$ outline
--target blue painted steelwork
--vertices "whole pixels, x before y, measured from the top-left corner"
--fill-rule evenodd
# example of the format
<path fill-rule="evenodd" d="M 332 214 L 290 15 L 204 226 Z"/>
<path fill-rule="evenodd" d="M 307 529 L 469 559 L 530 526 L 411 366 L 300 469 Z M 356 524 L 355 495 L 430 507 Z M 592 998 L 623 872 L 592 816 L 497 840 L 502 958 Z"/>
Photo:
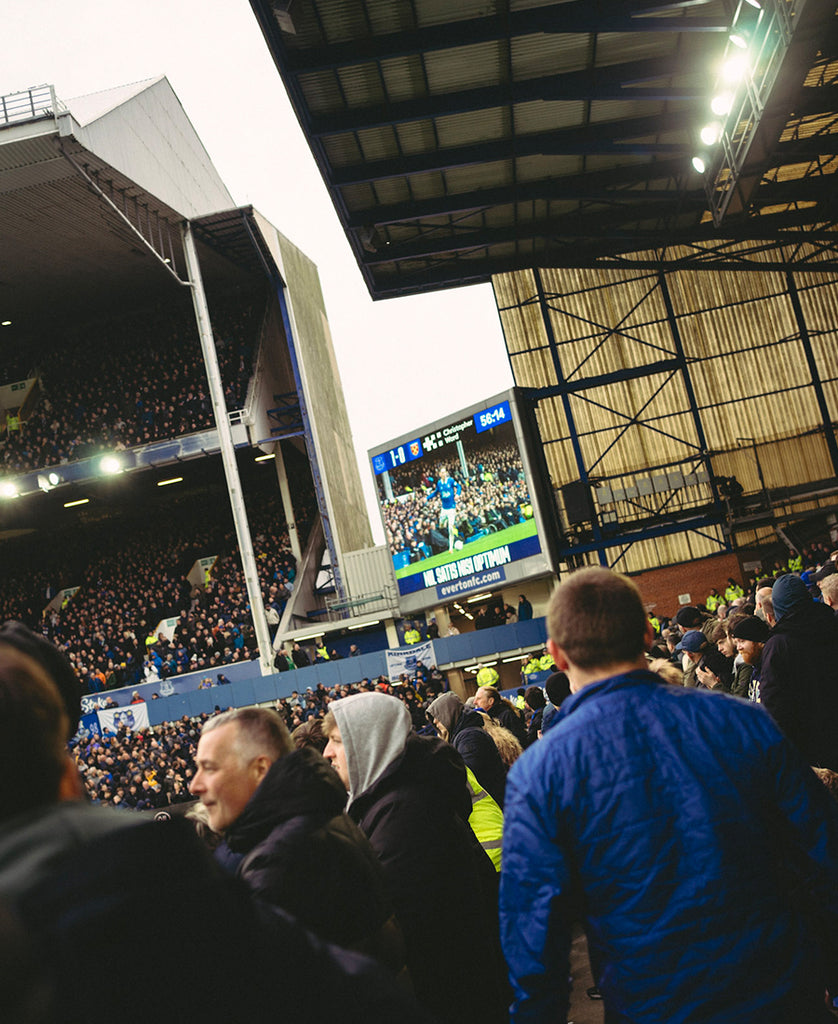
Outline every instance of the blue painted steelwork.
<path fill-rule="evenodd" d="M 560 352 L 550 316 L 553 298 L 545 292 L 541 272 L 533 270 L 537 294 L 527 304 L 538 302 L 557 383 L 527 391 L 535 402 L 556 397 L 562 400 L 570 442 L 580 481 L 589 489 L 592 483 L 607 487 L 609 481 L 618 481 L 614 503 L 624 503 L 636 513 L 645 513 L 643 519 L 620 523 L 613 512 L 611 522 L 597 503 L 592 512 L 590 540 L 561 546 L 559 552 L 565 559 L 595 551 L 601 564 L 615 566 L 635 543 L 678 533 L 696 533 L 730 551 L 730 539 L 725 530 L 725 509 L 713 480 L 713 472 L 700 413 L 664 272 L 654 274 L 643 296 L 633 304 L 631 313 L 660 290 L 666 315 L 659 323 L 666 323 L 672 343 L 670 347 L 634 338 L 663 357 L 642 365 L 622 366 L 604 373 L 579 377 L 581 369 L 611 338 L 622 333 L 625 317 L 613 328 L 589 322 L 603 334 L 570 373 L 563 368 Z M 616 476 L 594 477 L 594 471 L 632 426 L 641 426 L 693 451 L 693 457 L 662 466 L 648 467 Z M 657 397 L 672 381 L 683 380 L 694 430 L 689 437 L 677 436 L 643 416 Z M 586 462 L 571 397 L 605 411 L 622 423 L 591 463 Z M 603 400 L 603 390 L 610 385 L 663 375 L 663 380 L 635 411 L 622 411 Z M 688 479 L 709 486 L 708 502 L 681 512 L 669 508 Z M 670 470 L 660 478 L 668 481 L 664 488 L 652 487 L 660 479 L 651 475 L 656 470 Z M 633 495 L 623 488 L 623 476 L 634 478 Z M 648 490 L 637 491 L 645 476 Z"/>
<path fill-rule="evenodd" d="M 825 432 L 825 438 L 835 474 L 838 475 L 838 443 L 836 443 L 835 430 L 830 416 L 807 325 L 793 274 L 789 270 L 786 274 L 787 288 L 799 331 L 799 335 L 812 380 L 812 384 Z"/>
<path fill-rule="evenodd" d="M 659 282 L 677 358 L 687 394 L 696 434 L 712 491 L 715 509 L 721 523 L 726 523 L 724 506 L 717 488 L 705 434 L 696 398 L 691 376 L 684 351 L 677 319 L 675 314 L 665 273 L 660 271 Z M 729 533 L 726 532 L 726 547 L 728 551 L 733 550 Z"/>
<path fill-rule="evenodd" d="M 540 271 L 536 268 L 533 272 L 536 284 L 539 306 L 544 326 L 548 339 L 551 357 L 559 386 L 564 387 L 566 383 L 552 325 Z M 589 478 L 569 398 L 569 391 L 560 392 L 580 481 L 590 488 Z M 599 559 L 602 566 L 607 564 L 600 525 L 594 513 L 592 524 L 592 528 Z"/>

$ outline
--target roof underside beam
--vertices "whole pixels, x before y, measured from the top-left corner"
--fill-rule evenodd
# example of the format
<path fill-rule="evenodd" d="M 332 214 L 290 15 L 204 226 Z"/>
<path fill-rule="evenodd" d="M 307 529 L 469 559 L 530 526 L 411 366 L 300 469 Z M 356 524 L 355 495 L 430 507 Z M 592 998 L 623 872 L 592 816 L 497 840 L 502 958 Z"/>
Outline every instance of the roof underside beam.
<path fill-rule="evenodd" d="M 607 100 L 656 101 L 706 101 L 706 84 L 702 82 L 693 87 L 674 87 L 668 81 L 684 73 L 683 63 L 677 56 L 653 60 L 642 60 L 530 79 L 497 86 L 484 87 L 368 106 L 356 106 L 337 113 L 311 117 L 306 127 L 307 135 L 315 138 L 479 111 L 533 101 Z M 644 87 L 638 83 L 656 83 Z"/>
<path fill-rule="evenodd" d="M 702 187 L 679 193 L 665 187 L 653 188 L 630 187 L 630 178 L 625 174 L 622 188 L 613 180 L 617 175 L 607 174 L 604 179 L 617 187 L 605 188 L 605 182 L 592 181 L 590 176 L 581 175 L 566 179 L 556 178 L 516 186 L 514 190 L 507 187 L 443 196 L 426 200 L 384 205 L 354 211 L 346 223 L 349 229 L 400 223 L 419 223 L 432 218 L 478 214 L 497 207 L 538 202 L 560 202 L 576 200 L 591 203 L 620 205 L 631 204 L 638 208 L 650 204 L 670 204 L 674 211 L 704 210 L 708 201 Z M 755 197 L 761 207 L 797 203 L 825 202 L 833 197 L 834 183 L 828 175 L 777 182 L 764 182 Z M 650 168 L 640 168 L 635 181 L 648 176 Z"/>
<path fill-rule="evenodd" d="M 706 259 L 667 255 L 668 250 L 662 250 L 660 255 L 605 254 L 578 247 L 561 251 L 549 250 L 524 262 L 520 256 L 445 260 L 434 266 L 424 265 L 414 271 L 404 267 L 393 273 L 371 273 L 367 267 L 363 272 L 378 299 L 488 282 L 493 275 L 520 271 L 529 267 L 589 269 L 629 269 L 634 270 L 712 272 L 725 271 L 763 273 L 770 271 L 807 270 L 818 272 L 838 272 L 838 248 L 820 254 L 814 263 L 806 255 L 798 258 L 773 244 L 760 250 L 760 258 L 752 260 L 734 254 L 714 257 L 711 252 Z M 783 245 L 791 247 L 794 238 L 784 239 Z"/>
<path fill-rule="evenodd" d="M 465 229 L 450 235 L 431 230 L 409 243 L 391 244 L 374 253 L 364 252 L 361 261 L 368 266 L 411 260 L 432 260 L 513 243 L 526 246 L 526 251 L 538 253 L 549 247 L 566 248 L 571 252 L 579 245 L 594 245 L 604 257 L 610 252 L 643 251 L 665 246 L 684 245 L 715 239 L 717 233 L 711 222 L 677 227 L 664 223 L 650 224 L 657 213 L 672 212 L 668 204 L 662 211 L 647 207 L 636 209 L 610 208 L 593 217 L 574 214 L 563 217 L 535 220 L 499 228 Z M 822 238 L 838 241 L 838 231 L 833 224 L 823 226 L 826 216 L 823 208 L 804 208 L 761 216 L 738 226 L 737 239 L 764 240 L 776 244 L 790 244 Z M 788 229 L 805 226 L 807 230 L 805 236 Z M 619 223 L 629 225 L 621 229 Z M 812 229 L 811 224 L 822 225 Z"/>
<path fill-rule="evenodd" d="M 651 155 L 688 157 L 692 155 L 685 127 L 689 122 L 691 111 L 681 108 L 677 113 L 607 122 L 535 134 L 459 147 L 449 147 L 434 151 L 334 168 L 330 183 L 337 187 L 423 173 L 447 171 L 457 167 L 465 167 L 530 156 L 595 155 Z M 657 141 L 662 135 L 678 132 L 684 142 Z"/>
<path fill-rule="evenodd" d="M 593 4 L 588 0 L 575 0 L 575 2 L 555 2 L 536 9 L 515 11 L 481 18 L 476 18 L 368 37 L 350 42 L 296 49 L 290 40 L 285 61 L 287 69 L 294 74 L 318 72 L 414 55 L 418 53 L 440 51 L 487 42 L 506 42 L 511 38 L 540 34 L 697 32 L 704 33 L 724 33 L 729 27 L 719 19 L 688 16 L 673 16 L 671 7 L 667 8 L 668 16 L 654 17 L 655 10 L 644 4 Z"/>

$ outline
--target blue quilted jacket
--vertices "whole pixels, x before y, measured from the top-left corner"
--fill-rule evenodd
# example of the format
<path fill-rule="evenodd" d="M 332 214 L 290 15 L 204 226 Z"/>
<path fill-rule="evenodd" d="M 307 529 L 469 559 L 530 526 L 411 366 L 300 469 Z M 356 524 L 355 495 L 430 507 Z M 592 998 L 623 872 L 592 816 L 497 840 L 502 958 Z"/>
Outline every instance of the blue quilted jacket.
<path fill-rule="evenodd" d="M 667 685 L 650 672 L 637 671 L 586 686 L 563 703 L 555 726 L 516 762 L 508 777 L 500 902 L 502 942 L 515 995 L 512 1018 L 517 1023 L 566 1021 L 570 932 L 575 921 L 585 923 L 609 1022 L 733 1024 L 798 1024 L 829 1020 L 823 1007 L 825 979 L 831 964 L 825 935 L 838 933 L 838 806 L 761 708 L 728 696 Z"/>

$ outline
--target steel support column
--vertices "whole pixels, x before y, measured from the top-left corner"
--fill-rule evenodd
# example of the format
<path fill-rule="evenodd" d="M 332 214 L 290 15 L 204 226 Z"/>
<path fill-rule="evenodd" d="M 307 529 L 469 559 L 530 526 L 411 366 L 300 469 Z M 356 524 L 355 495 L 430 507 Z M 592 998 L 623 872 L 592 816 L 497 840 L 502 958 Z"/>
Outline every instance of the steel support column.
<path fill-rule="evenodd" d="M 580 480 L 586 487 L 589 498 L 593 504 L 588 473 L 574 418 L 569 394 L 550 317 L 550 311 L 545 294 L 540 270 L 536 267 L 533 271 L 535 280 L 539 305 L 552 359 L 558 385 L 561 390 L 561 398 L 570 436 L 571 444 Z M 602 535 L 596 509 L 592 511 L 592 528 L 595 546 L 600 564 L 604 566 L 608 564 L 602 540 Z"/>
<path fill-rule="evenodd" d="M 227 485 L 240 553 L 252 620 L 259 649 L 260 667 L 263 675 L 274 674 L 273 650 L 270 638 L 239 475 L 216 351 L 198 257 L 190 224 L 187 220 L 183 226 L 183 249 L 207 377 L 209 394 L 214 414 Z"/>
<path fill-rule="evenodd" d="M 699 409 L 681 338 L 680 331 L 665 273 L 660 271 L 658 278 L 677 361 L 679 365 L 687 396 L 702 460 L 707 471 L 713 498 L 713 504 L 719 516 L 719 521 L 724 524 L 724 533 L 727 550 L 732 550 L 730 535 L 730 525 L 725 514 L 725 510 L 716 485 L 712 463 L 708 451 L 708 447 Z"/>
<path fill-rule="evenodd" d="M 787 271 L 786 278 L 788 292 L 798 327 L 800 339 L 812 380 L 812 384 L 824 429 L 826 442 L 834 472 L 838 476 L 838 447 L 815 357 L 795 280 L 791 271 Z"/>

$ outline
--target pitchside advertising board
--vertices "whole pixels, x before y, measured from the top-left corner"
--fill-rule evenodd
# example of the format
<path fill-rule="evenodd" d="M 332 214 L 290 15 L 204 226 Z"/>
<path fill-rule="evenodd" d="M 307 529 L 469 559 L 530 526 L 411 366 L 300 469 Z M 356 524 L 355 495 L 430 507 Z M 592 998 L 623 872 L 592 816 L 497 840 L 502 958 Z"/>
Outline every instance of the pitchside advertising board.
<path fill-rule="evenodd" d="M 533 449 L 516 391 L 511 390 L 369 451 L 383 523 L 399 590 L 401 612 L 410 613 L 486 589 L 494 589 L 551 572 L 542 513 L 535 485 Z"/>

